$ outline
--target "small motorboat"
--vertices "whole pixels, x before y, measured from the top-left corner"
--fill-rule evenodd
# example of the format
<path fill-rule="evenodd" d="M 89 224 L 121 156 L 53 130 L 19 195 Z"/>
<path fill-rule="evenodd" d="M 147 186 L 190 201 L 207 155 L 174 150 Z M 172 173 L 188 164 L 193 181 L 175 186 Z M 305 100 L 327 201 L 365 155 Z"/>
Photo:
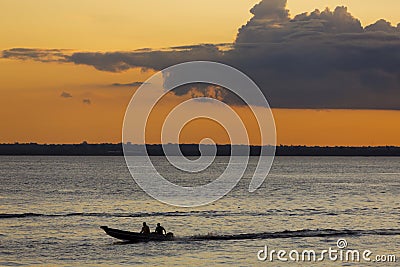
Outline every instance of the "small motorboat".
<path fill-rule="evenodd" d="M 116 238 L 120 240 L 134 242 L 138 242 L 159 241 L 172 241 L 174 238 L 173 233 L 169 232 L 166 235 L 154 233 L 146 234 L 135 232 L 126 231 L 107 227 L 108 226 L 101 226 L 100 228 L 104 230 L 109 236 Z"/>

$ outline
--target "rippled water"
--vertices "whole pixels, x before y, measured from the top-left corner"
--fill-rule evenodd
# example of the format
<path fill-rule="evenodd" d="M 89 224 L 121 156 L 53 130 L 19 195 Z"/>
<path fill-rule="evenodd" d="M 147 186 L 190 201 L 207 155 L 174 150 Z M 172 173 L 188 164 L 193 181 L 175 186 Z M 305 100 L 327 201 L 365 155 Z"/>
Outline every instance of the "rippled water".
<path fill-rule="evenodd" d="M 270 249 L 301 250 L 308 249 L 321 250 L 336 246 L 338 238 L 345 238 L 350 249 L 369 250 L 374 254 L 395 254 L 400 262 L 400 159 L 375 157 L 276 157 L 271 173 L 261 188 L 252 194 L 247 191 L 251 175 L 250 170 L 232 192 L 220 200 L 209 205 L 197 208 L 179 208 L 163 204 L 146 195 L 133 181 L 122 157 L 0 157 L 0 204 L 0 265 L 15 266 L 23 265 L 104 266 L 135 264 L 175 266 L 200 265 L 209 266 L 230 264 L 236 266 L 287 266 L 285 262 L 262 262 L 257 259 L 257 252 L 267 245 Z M 177 240 L 173 242 L 126 244 L 107 236 L 98 226 L 104 225 L 129 231 L 139 231 L 144 220 L 153 228 L 158 221 L 169 231 L 174 232 Z M 153 161 L 168 178 L 181 185 L 203 184 L 210 181 L 224 169 L 228 158 L 220 156 L 207 172 L 196 175 L 188 175 L 173 169 L 162 158 L 154 157 Z M 318 266 L 340 266 L 344 263 L 325 261 L 312 264 Z M 362 263 L 345 263 L 348 266 L 358 266 Z M 256 159 L 252 158 L 250 165 L 256 164 Z M 384 263 L 392 267 L 397 263 Z M 307 262 L 298 264 L 308 266 Z"/>

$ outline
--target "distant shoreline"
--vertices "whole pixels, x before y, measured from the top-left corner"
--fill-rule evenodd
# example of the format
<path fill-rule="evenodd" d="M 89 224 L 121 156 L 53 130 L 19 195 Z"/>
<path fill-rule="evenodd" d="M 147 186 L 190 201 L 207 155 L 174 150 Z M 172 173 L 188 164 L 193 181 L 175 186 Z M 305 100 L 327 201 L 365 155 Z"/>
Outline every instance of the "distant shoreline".
<path fill-rule="evenodd" d="M 89 144 L 84 142 L 80 144 L 42 144 L 30 143 L 0 144 L 0 155 L 23 155 L 64 156 L 123 156 L 122 143 L 114 144 L 109 143 L 99 144 Z M 382 146 L 350 147 L 340 146 L 332 147 L 310 146 L 285 146 L 281 145 L 276 147 L 276 156 L 400 156 L 400 147 L 390 146 Z M 198 144 L 180 144 L 181 152 L 186 156 L 200 156 Z M 162 145 L 156 144 L 154 145 L 146 145 L 147 149 L 147 153 L 151 156 L 164 156 Z M 217 156 L 230 156 L 231 145 L 217 145 Z M 261 146 L 250 146 L 250 155 L 255 156 L 259 155 Z M 135 150 L 140 146 L 132 144 L 128 146 L 135 155 Z M 136 155 L 142 155 L 140 153 Z"/>

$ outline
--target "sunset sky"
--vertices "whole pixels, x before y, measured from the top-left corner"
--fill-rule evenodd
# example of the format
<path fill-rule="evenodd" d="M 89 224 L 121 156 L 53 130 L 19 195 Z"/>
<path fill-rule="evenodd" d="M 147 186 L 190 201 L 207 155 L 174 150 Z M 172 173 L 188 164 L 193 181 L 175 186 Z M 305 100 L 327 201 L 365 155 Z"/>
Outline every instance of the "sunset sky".
<path fill-rule="evenodd" d="M 0 82 L 0 107 L 1 129 L 0 142 L 79 143 L 85 140 L 91 143 L 106 142 L 121 142 L 122 123 L 127 106 L 139 85 L 159 70 L 174 64 L 192 60 L 208 60 L 226 63 L 244 72 L 258 84 L 273 108 L 277 133 L 277 144 L 296 145 L 346 145 L 357 146 L 400 145 L 400 4 L 398 0 L 369 1 L 363 0 L 287 0 L 250 1 L 245 0 L 191 1 L 176 0 L 138 1 L 127 0 L 107 1 L 90 0 L 78 1 L 64 1 L 56 0 L 26 1 L 0 0 Z M 217 143 L 225 143 L 229 141 L 221 126 L 209 121 L 199 120 L 187 125 L 182 132 L 180 142 L 195 143 L 207 137 L 213 138 Z M 157 116 L 150 121 L 146 143 L 160 143 L 160 129 L 164 116 L 177 104 L 191 97 L 193 91 L 167 95 L 159 104 Z M 252 144 L 257 144 L 256 129 L 250 120 L 247 125 Z M 238 115 L 248 119 L 246 107 L 231 102 Z M 196 109 L 208 109 L 207 103 L 199 103 Z M 196 94 L 210 96 L 199 89 Z"/>

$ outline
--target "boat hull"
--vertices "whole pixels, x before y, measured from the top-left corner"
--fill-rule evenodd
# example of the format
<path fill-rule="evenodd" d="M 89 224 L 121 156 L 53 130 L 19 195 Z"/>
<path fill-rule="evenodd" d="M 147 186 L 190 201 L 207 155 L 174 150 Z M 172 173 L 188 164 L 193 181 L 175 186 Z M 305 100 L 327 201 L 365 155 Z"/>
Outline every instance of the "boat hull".
<path fill-rule="evenodd" d="M 142 234 L 140 233 L 121 230 L 107 227 L 108 226 L 101 226 L 100 228 L 102 229 L 110 236 L 120 240 L 134 242 L 138 242 L 159 241 L 170 241 L 174 240 L 173 233 L 167 233 L 167 235 L 162 235 L 154 233 L 146 234 Z"/>

